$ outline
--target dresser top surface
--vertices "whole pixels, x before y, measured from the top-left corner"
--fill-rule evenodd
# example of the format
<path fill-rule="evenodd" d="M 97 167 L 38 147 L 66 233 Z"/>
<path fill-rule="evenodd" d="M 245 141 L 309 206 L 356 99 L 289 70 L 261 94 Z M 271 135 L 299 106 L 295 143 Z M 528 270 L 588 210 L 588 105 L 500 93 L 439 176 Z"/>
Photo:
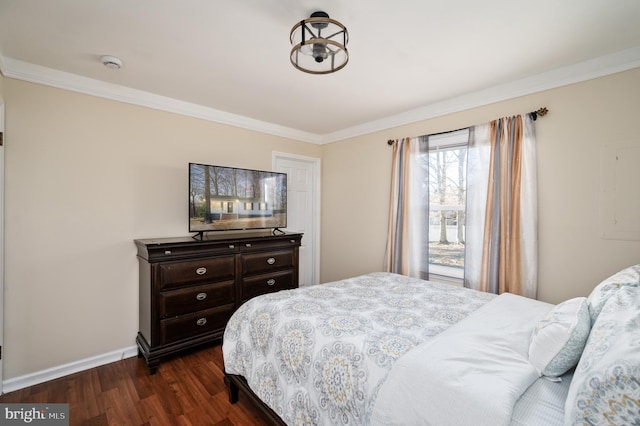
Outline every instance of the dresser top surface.
<path fill-rule="evenodd" d="M 212 243 L 221 243 L 229 241 L 238 241 L 250 239 L 282 239 L 302 236 L 302 233 L 294 233 L 274 234 L 270 231 L 260 231 L 258 232 L 228 233 L 222 234 L 204 234 L 201 239 L 199 236 L 188 236 L 163 238 L 135 239 L 134 241 L 137 245 L 150 246 L 156 246 L 176 244 L 187 244 L 194 245 Z"/>

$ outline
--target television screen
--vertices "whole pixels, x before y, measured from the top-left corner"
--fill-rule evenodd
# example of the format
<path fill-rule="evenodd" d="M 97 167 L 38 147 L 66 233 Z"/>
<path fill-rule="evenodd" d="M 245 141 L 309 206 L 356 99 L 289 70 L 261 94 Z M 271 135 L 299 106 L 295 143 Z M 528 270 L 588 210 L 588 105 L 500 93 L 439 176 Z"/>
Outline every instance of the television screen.
<path fill-rule="evenodd" d="M 189 232 L 199 232 L 277 228 L 284 228 L 287 224 L 287 175 L 284 173 L 189 163 Z"/>

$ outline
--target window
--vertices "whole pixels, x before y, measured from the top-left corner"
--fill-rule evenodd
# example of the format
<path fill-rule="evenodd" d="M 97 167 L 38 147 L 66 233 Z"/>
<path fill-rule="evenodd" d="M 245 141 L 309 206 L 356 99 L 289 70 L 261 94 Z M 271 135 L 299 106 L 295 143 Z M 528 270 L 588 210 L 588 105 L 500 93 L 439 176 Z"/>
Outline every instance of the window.
<path fill-rule="evenodd" d="M 426 234 L 428 238 L 427 249 L 422 251 L 427 255 L 430 279 L 436 276 L 453 279 L 457 281 L 464 279 L 465 232 L 466 198 L 467 174 L 467 148 L 469 137 L 468 129 L 458 131 L 434 135 L 426 137 L 428 149 L 423 153 L 420 163 L 424 170 L 423 176 L 427 176 L 427 183 L 423 187 L 423 195 L 428 208 L 428 219 L 423 226 L 428 226 Z"/>

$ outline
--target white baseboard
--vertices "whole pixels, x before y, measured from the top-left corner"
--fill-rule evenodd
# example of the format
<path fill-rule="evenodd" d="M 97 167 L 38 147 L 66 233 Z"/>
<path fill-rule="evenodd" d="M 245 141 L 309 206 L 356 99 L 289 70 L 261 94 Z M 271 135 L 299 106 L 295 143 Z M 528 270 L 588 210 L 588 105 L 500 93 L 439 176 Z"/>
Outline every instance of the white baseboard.
<path fill-rule="evenodd" d="M 135 356 L 137 356 L 137 346 L 132 346 L 123 349 L 92 357 L 66 364 L 5 380 L 2 383 L 2 392 L 6 393 L 42 383 L 82 371 Z"/>

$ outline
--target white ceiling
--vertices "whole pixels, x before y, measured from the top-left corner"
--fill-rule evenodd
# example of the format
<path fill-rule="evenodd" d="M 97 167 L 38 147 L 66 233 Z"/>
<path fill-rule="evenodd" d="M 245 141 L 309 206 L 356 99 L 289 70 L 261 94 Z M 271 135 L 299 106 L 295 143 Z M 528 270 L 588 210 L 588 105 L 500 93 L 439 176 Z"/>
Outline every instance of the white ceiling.
<path fill-rule="evenodd" d="M 640 66 L 640 0 L 540 0 L 536 1 L 478 0 L 224 0 L 0 0 L 0 69 L 4 75 L 159 108 L 318 143 L 364 133 L 626 69 Z M 289 61 L 289 33 L 293 24 L 321 9 L 348 27 L 350 60 L 346 67 L 333 75 L 311 75 L 296 70 Z M 101 66 L 100 55 L 114 55 L 122 59 L 125 67 L 116 71 Z"/>

